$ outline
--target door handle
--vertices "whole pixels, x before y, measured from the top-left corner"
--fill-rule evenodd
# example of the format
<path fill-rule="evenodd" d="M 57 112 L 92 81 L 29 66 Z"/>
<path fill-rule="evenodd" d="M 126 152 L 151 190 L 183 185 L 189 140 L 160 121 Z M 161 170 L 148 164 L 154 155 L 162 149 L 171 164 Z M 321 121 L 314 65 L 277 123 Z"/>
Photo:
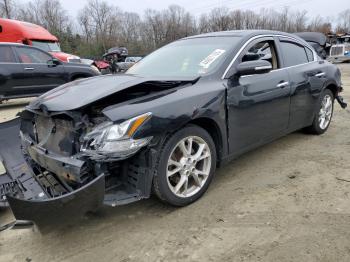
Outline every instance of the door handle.
<path fill-rule="evenodd" d="M 317 77 L 322 77 L 326 75 L 325 72 L 320 72 L 314 75 Z"/>
<path fill-rule="evenodd" d="M 23 69 L 27 70 L 34 70 L 34 68 L 30 67 L 27 67 Z"/>
<path fill-rule="evenodd" d="M 289 85 L 289 82 L 284 81 L 278 84 L 277 85 L 278 88 L 283 88 Z"/>

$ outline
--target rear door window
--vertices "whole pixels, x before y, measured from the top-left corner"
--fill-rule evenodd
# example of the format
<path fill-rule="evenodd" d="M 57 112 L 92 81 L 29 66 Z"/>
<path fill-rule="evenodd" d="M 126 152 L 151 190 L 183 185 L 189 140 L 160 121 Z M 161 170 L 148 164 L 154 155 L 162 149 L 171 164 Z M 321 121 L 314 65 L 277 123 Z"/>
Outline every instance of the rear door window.
<path fill-rule="evenodd" d="M 282 51 L 283 54 L 285 67 L 288 67 L 302 64 L 310 62 L 309 61 L 304 46 L 297 44 L 298 43 L 283 41 L 283 39 L 280 43 L 280 44 Z"/>
<path fill-rule="evenodd" d="M 9 46 L 0 46 L 0 63 L 15 63 L 17 62 L 14 55 L 12 48 Z"/>
<path fill-rule="evenodd" d="M 19 60 L 20 58 L 21 63 L 27 63 L 42 64 L 46 64 L 50 59 L 51 61 L 52 57 L 44 52 L 43 52 L 40 50 L 33 48 L 21 47 L 17 47 L 16 49 L 18 54 Z"/>

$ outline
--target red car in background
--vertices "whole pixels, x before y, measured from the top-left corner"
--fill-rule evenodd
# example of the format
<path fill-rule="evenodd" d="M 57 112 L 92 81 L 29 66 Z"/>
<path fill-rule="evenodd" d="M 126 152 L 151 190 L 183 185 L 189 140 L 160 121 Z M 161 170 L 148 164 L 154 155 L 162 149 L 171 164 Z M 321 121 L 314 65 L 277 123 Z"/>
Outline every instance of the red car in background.
<path fill-rule="evenodd" d="M 30 23 L 16 20 L 6 19 L 0 18 L 0 42 L 6 42 L 21 43 L 27 45 L 33 46 L 41 49 L 52 54 L 56 58 L 64 62 L 81 63 L 80 57 L 62 52 L 60 46 L 58 39 L 44 28 L 35 24 Z"/>

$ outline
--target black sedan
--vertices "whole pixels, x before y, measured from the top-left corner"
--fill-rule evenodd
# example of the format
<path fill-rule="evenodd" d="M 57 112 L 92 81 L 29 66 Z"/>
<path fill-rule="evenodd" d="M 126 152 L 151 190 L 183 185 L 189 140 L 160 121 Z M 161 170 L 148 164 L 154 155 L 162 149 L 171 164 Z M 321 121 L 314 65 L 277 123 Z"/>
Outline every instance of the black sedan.
<path fill-rule="evenodd" d="M 309 44 L 297 36 L 275 31 L 228 31 L 188 37 L 169 44 L 146 57 L 122 75 L 101 76 L 65 84 L 43 95 L 31 103 L 21 114 L 19 129 L 17 120 L 4 124 L 0 130 L 0 140 L 8 146 L 0 151 L 7 173 L 1 177 L 11 182 L 2 185 L 3 203 L 7 201 L 18 219 L 35 221 L 39 223 L 45 220 L 61 219 L 67 213 L 71 219 L 76 213 L 88 211 L 101 205 L 118 206 L 146 198 L 153 192 L 163 201 L 176 206 L 188 205 L 202 196 L 208 188 L 214 176 L 216 167 L 246 152 L 299 129 L 318 135 L 325 133 L 331 122 L 335 97 L 344 108 L 346 106 L 339 95 L 342 89 L 340 72 L 337 67 L 320 59 Z M 25 156 L 14 145 L 21 142 Z M 16 138 L 20 128 L 21 141 Z"/>
<path fill-rule="evenodd" d="M 48 53 L 40 49 L 22 44 L 0 43 L 0 101 L 17 98 L 36 96 L 40 95 L 47 91 L 65 83 L 81 78 L 84 78 L 98 75 L 101 73 L 89 66 L 82 64 L 65 63 L 58 60 Z"/>

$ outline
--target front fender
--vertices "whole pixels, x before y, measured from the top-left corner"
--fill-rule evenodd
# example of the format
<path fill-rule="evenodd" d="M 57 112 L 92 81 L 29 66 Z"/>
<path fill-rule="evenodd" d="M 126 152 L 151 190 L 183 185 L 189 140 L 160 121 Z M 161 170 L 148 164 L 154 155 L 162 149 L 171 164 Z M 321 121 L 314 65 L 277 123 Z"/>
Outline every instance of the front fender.
<path fill-rule="evenodd" d="M 143 137 L 162 135 L 175 131 L 182 127 L 192 120 L 199 118 L 208 118 L 214 121 L 219 128 L 222 136 L 223 141 L 225 141 L 226 135 L 226 93 L 224 85 L 220 85 L 216 82 L 209 83 L 190 86 L 179 89 L 172 90 L 161 95 L 157 95 L 150 99 L 140 99 L 131 103 L 127 103 L 120 105 L 116 105 L 105 108 L 103 112 L 108 118 L 115 122 L 121 122 L 135 116 L 148 112 L 152 112 L 152 117 L 145 124 L 140 127 L 134 135 L 135 139 Z M 213 88 L 217 85 L 217 89 Z"/>

